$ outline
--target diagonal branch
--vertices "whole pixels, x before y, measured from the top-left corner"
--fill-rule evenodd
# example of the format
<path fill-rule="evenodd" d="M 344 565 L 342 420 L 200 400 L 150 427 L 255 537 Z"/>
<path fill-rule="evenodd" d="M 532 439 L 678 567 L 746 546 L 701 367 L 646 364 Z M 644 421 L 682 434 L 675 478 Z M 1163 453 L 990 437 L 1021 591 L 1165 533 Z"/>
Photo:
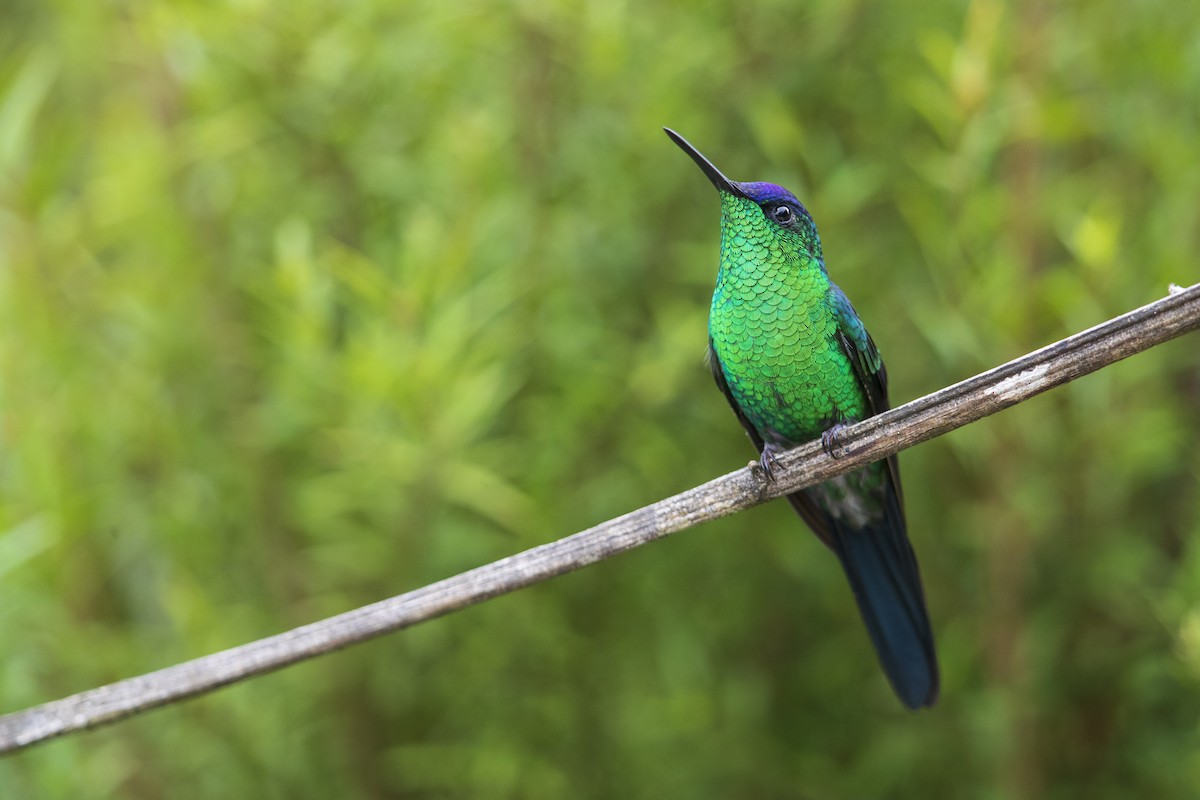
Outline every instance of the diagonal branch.
<path fill-rule="evenodd" d="M 260 640 L 0 717 L 0 753 L 10 752 L 58 736 L 106 724 L 425 621 L 602 560 L 705 521 L 725 516 L 846 472 L 989 415 L 1062 384 L 1200 327 L 1200 287 L 1200 283 L 1184 290 L 1173 286 L 1171 295 L 976 376 L 849 427 L 839 435 L 836 459 L 825 455 L 816 441 L 782 454 L 777 481 L 768 484 L 758 469 L 742 468 L 707 483 L 560 540 L 553 541 L 398 596 Z"/>

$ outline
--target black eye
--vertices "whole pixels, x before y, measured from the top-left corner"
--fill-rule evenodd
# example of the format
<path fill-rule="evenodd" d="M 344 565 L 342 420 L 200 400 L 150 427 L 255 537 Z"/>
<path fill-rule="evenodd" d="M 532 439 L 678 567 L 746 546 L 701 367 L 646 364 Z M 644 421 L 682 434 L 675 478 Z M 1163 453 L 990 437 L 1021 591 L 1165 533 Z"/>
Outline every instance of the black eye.
<path fill-rule="evenodd" d="M 770 213 L 773 219 L 778 223 L 782 225 L 786 225 L 792 221 L 794 216 L 791 208 L 785 205 L 780 205 L 771 209 Z"/>

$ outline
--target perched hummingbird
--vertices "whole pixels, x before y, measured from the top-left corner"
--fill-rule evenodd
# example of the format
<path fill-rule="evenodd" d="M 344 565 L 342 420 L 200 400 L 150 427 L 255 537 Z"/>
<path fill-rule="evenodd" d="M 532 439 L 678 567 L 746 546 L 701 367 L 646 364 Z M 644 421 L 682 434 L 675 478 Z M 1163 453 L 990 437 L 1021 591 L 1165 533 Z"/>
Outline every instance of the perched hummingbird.
<path fill-rule="evenodd" d="M 888 410 L 886 371 L 875 345 L 845 294 L 827 276 L 817 229 L 808 211 L 790 191 L 771 183 L 731 181 L 679 134 L 666 128 L 667 135 L 694 160 L 720 194 L 721 207 L 720 265 L 710 311 L 708 359 L 715 381 L 759 451 L 762 470 L 770 477 L 779 452 L 818 438 L 831 453 L 838 427 Z M 817 536 L 836 553 L 847 576 L 880 661 L 899 699 L 911 709 L 933 705 L 939 693 L 939 677 L 932 633 L 914 552 L 908 540 L 897 460 L 894 456 L 786 497 Z"/>

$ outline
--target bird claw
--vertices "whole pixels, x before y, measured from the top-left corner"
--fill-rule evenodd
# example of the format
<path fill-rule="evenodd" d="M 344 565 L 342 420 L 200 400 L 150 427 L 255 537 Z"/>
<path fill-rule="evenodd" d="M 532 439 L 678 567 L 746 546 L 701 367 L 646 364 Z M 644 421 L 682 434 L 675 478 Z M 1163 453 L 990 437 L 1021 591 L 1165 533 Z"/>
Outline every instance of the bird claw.
<path fill-rule="evenodd" d="M 783 450 L 773 443 L 766 443 L 761 453 L 758 465 L 764 473 L 768 481 L 775 481 L 774 469 L 782 467 L 776 455 Z"/>
<path fill-rule="evenodd" d="M 840 454 L 836 451 L 841 447 L 840 439 L 840 435 L 847 424 L 838 422 L 821 433 L 821 442 L 822 450 L 830 457 L 835 459 L 840 458 Z"/>

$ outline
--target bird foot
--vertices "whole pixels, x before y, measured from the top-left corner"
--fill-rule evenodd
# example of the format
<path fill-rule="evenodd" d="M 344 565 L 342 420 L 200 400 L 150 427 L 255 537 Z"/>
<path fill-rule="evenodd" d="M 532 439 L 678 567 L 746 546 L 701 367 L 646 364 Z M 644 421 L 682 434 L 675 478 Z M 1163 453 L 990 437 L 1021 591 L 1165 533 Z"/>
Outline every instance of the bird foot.
<path fill-rule="evenodd" d="M 840 458 L 840 454 L 838 450 L 841 446 L 840 439 L 840 435 L 846 426 L 844 422 L 837 422 L 829 428 L 822 432 L 821 439 L 822 450 L 829 456 L 835 459 Z"/>
<path fill-rule="evenodd" d="M 784 449 L 773 443 L 768 442 L 764 446 L 759 459 L 758 465 L 764 473 L 768 481 L 775 481 L 774 469 L 782 467 L 777 457 Z"/>

